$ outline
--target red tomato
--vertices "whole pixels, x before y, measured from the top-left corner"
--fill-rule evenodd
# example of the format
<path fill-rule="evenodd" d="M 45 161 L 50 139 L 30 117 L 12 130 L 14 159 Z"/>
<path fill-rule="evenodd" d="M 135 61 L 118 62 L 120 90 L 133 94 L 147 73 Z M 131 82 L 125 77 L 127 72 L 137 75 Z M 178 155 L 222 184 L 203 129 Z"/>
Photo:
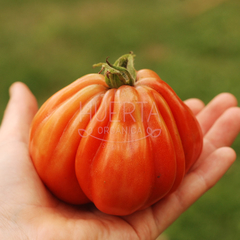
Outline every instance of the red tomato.
<path fill-rule="evenodd" d="M 155 72 L 146 69 L 136 72 L 133 67 L 133 53 L 120 57 L 113 66 L 108 62 L 100 65 L 105 69 L 105 76 L 98 74 L 89 74 L 77 80 L 55 94 L 43 104 L 33 120 L 30 137 L 30 154 L 35 167 L 41 179 L 51 192 L 60 199 L 70 204 L 82 204 L 92 201 L 99 210 L 106 213 L 116 215 L 127 215 L 150 206 L 177 189 L 186 173 L 197 159 L 201 152 L 203 143 L 201 130 L 197 121 L 190 110 L 180 99 L 167 83 L 162 80 Z"/>

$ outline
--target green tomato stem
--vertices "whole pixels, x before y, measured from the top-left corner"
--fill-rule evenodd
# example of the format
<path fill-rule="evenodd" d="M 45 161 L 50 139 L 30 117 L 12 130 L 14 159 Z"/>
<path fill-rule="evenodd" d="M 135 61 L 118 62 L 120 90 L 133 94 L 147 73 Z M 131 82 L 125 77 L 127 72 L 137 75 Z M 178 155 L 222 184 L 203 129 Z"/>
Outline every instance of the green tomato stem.
<path fill-rule="evenodd" d="M 134 58 L 135 56 L 132 51 L 128 54 L 126 54 L 122 56 L 118 59 L 116 61 L 113 65 L 108 61 L 108 57 L 106 60 L 106 63 L 102 63 L 94 64 L 93 67 L 101 67 L 100 73 L 104 70 L 105 81 L 110 88 L 118 88 L 123 85 L 127 85 L 134 86 L 136 79 L 136 71 L 134 67 Z"/>

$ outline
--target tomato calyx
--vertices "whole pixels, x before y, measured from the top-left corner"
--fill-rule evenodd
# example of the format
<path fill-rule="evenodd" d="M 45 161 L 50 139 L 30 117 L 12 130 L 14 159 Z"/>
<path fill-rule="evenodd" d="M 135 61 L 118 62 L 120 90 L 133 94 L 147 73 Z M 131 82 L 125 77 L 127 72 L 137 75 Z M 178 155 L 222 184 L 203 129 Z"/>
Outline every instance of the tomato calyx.
<path fill-rule="evenodd" d="M 128 54 L 126 54 L 117 59 L 114 64 L 112 64 L 108 61 L 108 57 L 106 60 L 106 63 L 102 63 L 94 64 L 93 67 L 101 67 L 99 74 L 104 70 L 105 81 L 110 88 L 118 88 L 123 85 L 127 85 L 134 86 L 136 78 L 136 71 L 134 67 L 134 58 L 135 56 L 132 51 Z"/>

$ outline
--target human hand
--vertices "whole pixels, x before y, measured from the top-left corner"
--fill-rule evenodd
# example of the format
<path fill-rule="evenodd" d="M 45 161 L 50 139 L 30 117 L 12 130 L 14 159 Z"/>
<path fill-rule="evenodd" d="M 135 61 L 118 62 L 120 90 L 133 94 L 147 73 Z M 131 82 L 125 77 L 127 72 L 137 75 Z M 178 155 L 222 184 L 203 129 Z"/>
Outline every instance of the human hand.
<path fill-rule="evenodd" d="M 30 124 L 37 110 L 36 100 L 27 87 L 21 83 L 15 83 L 10 90 L 11 97 L 6 110 L 0 130 L 0 239 L 42 239 L 46 240 L 51 239 L 65 240 L 82 239 L 154 239 L 178 218 L 182 213 L 219 180 L 235 160 L 236 156 L 234 151 L 229 147 L 240 131 L 240 110 L 237 106 L 237 100 L 230 94 L 221 94 L 216 97 L 205 107 L 201 101 L 196 99 L 187 100 L 186 104 L 190 107 L 199 120 L 204 136 L 204 146 L 201 156 L 186 175 L 181 185 L 175 192 L 149 208 L 124 217 L 113 216 L 102 213 L 91 204 L 80 206 L 73 206 L 64 203 L 55 198 L 45 187 L 38 176 L 31 161 L 28 151 L 28 143 Z"/>

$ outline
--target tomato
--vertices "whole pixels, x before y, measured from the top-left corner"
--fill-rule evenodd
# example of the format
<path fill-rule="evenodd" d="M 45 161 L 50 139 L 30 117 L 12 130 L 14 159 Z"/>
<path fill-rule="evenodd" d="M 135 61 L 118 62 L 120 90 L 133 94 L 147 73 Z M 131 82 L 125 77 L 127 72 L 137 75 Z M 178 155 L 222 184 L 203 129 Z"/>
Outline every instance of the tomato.
<path fill-rule="evenodd" d="M 191 111 L 181 100 L 166 82 L 162 80 L 154 71 L 145 69 L 136 72 L 133 66 L 134 54 L 130 53 L 120 57 L 112 66 L 108 61 L 95 66 L 102 66 L 105 74 L 90 74 L 80 78 L 55 94 L 46 101 L 35 116 L 31 128 L 29 149 L 32 160 L 38 174 L 49 190 L 58 198 L 68 203 L 75 204 L 83 204 L 92 201 L 98 209 L 106 213 L 116 215 L 127 215 L 150 206 L 176 190 L 185 175 L 200 155 L 203 142 L 201 130 L 197 121 Z"/>

